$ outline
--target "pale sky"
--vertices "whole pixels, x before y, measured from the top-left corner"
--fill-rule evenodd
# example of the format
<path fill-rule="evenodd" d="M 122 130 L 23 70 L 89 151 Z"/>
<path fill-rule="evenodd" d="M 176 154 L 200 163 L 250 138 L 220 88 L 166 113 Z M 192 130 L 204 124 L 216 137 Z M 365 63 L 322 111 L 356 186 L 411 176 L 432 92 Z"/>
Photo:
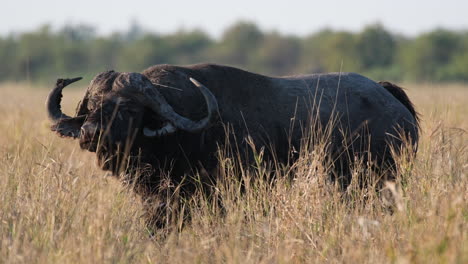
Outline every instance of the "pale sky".
<path fill-rule="evenodd" d="M 275 30 L 288 34 L 303 35 L 315 32 L 326 27 L 334 29 L 358 31 L 368 24 L 379 22 L 393 32 L 412 36 L 439 27 L 459 30 L 468 28 L 468 0 L 393 0 L 389 1 L 367 0 L 350 0 L 346 1 L 328 0 L 315 1 L 295 0 L 268 1 L 240 0 L 225 1 L 217 0 L 184 1 L 168 0 L 161 1 L 123 0 L 106 1 L 92 0 L 59 1 L 55 0 L 0 0 L 0 34 L 4 35 L 13 32 L 22 32 L 36 29 L 41 25 L 47 23 L 57 28 L 67 24 L 87 24 L 96 27 L 100 35 L 128 29 L 131 20 L 135 20 L 146 29 L 155 32 L 165 33 L 183 29 L 199 28 L 218 38 L 225 28 L 237 21 L 244 20 L 254 22 L 263 30 Z"/>

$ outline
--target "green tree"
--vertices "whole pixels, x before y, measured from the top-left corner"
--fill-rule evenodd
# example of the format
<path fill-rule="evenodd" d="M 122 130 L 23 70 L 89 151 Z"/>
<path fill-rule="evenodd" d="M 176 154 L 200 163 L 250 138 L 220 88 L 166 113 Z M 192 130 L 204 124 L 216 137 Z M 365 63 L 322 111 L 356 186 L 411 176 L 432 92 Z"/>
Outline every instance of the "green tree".
<path fill-rule="evenodd" d="M 304 49 L 306 53 L 305 59 L 313 61 L 311 65 L 312 65 L 321 71 L 333 72 L 342 71 L 359 71 L 361 68 L 361 63 L 358 54 L 356 37 L 351 33 L 342 31 L 340 32 L 336 32 L 329 30 L 324 30 L 310 37 L 306 40 Z M 303 65 L 308 63 L 302 63 Z"/>
<path fill-rule="evenodd" d="M 379 67 L 379 68 L 386 67 L 390 66 L 393 62 L 395 54 L 396 48 L 396 44 L 393 35 L 383 28 L 383 26 L 379 24 L 375 24 L 367 27 L 360 33 L 357 36 L 357 49 L 358 55 L 360 59 L 360 63 L 363 69 L 369 69 Z"/>
<path fill-rule="evenodd" d="M 443 81 L 468 81 L 468 32 L 460 36 L 461 39 L 459 49 L 457 53 L 453 55 L 451 60 L 449 64 L 439 70 L 438 73 L 439 79 Z"/>
<path fill-rule="evenodd" d="M 280 75 L 293 74 L 297 67 L 301 51 L 300 43 L 298 39 L 294 37 L 284 37 L 277 33 L 272 33 L 264 36 L 262 41 L 258 48 L 257 53 L 253 57 L 251 62 L 253 67 L 255 70 L 275 75 Z"/>
<path fill-rule="evenodd" d="M 147 67 L 151 65 L 157 64 L 170 63 L 171 54 L 167 52 L 168 49 L 167 44 L 162 36 L 147 33 L 141 38 L 133 42 L 127 43 L 126 44 L 119 55 L 117 64 L 118 68 L 127 71 L 140 71 Z"/>
<path fill-rule="evenodd" d="M 90 59 L 89 57 L 90 70 L 96 72 L 100 72 L 113 69 L 117 70 L 119 57 L 125 45 L 124 41 L 121 34 L 115 33 L 107 37 L 99 37 L 94 40 L 90 48 Z"/>
<path fill-rule="evenodd" d="M 199 30 L 193 31 L 180 31 L 174 34 L 164 37 L 168 47 L 170 48 L 169 53 L 173 55 L 173 58 L 170 63 L 183 64 L 191 64 L 196 62 L 200 62 L 204 60 L 208 50 L 214 42 L 205 33 Z"/>
<path fill-rule="evenodd" d="M 407 79 L 416 80 L 430 80 L 441 81 L 443 76 L 440 70 L 448 65 L 456 55 L 460 55 L 460 49 L 461 45 L 460 36 L 453 32 L 446 30 L 439 29 L 422 35 L 418 37 L 413 41 L 409 42 L 407 46 L 402 49 L 399 59 L 403 66 Z"/>
<path fill-rule="evenodd" d="M 17 42 L 13 36 L 9 36 L 4 39 L 0 37 L 0 61 L 3 63 L 0 63 L 0 80 L 13 80 L 18 81 L 21 75 L 20 72 L 21 66 L 19 63 L 18 52 L 19 54 Z"/>
<path fill-rule="evenodd" d="M 323 53 L 322 55 L 323 43 L 333 34 L 334 34 L 332 30 L 326 29 L 314 34 L 310 35 L 301 40 L 301 51 L 302 51 L 299 62 L 299 71 L 306 73 L 318 73 L 326 71 L 325 59 Z"/>
<path fill-rule="evenodd" d="M 468 81 L 468 33 L 439 29 L 414 37 L 408 38 L 388 32 L 381 24 L 370 25 L 358 33 L 342 31 L 324 30 L 303 38 L 283 35 L 277 32 L 264 33 L 254 23 L 240 22 L 229 27 L 217 42 L 201 30 L 187 31 L 183 30 L 170 34 L 157 34 L 146 31 L 134 21 L 126 32 L 121 33 L 117 32 L 107 36 L 98 36 L 93 27 L 86 25 L 68 25 L 55 32 L 47 24 L 34 31 L 0 36 L 0 59 L 3 63 L 0 67 L 0 81 L 9 80 L 27 80 L 52 82 L 55 78 L 78 75 L 94 75 L 105 70 L 112 69 L 119 71 L 140 71 L 154 64 L 191 64 L 201 62 L 210 62 L 232 65 L 267 74 L 278 75 L 301 73 L 341 71 L 353 71 L 362 73 L 376 79 L 427 81 Z"/>
<path fill-rule="evenodd" d="M 248 22 L 239 22 L 226 30 L 218 46 L 213 51 L 213 59 L 219 62 L 238 66 L 248 67 L 253 65 L 251 58 L 256 54 L 259 45 L 263 39 L 263 35 L 256 25 Z"/>
<path fill-rule="evenodd" d="M 83 70 L 90 68 L 90 55 L 91 47 L 95 41 L 95 30 L 93 27 L 85 25 L 80 25 L 74 26 L 68 25 L 61 29 L 58 33 L 54 35 L 54 38 L 50 40 L 55 48 L 54 47 L 55 65 L 56 65 L 55 70 L 61 74 L 82 74 Z"/>
<path fill-rule="evenodd" d="M 46 25 L 41 27 L 35 32 L 21 34 L 18 40 L 18 50 L 16 67 L 18 67 L 15 72 L 26 79 L 53 79 L 52 73 L 57 70 L 56 65 L 57 58 L 55 55 L 57 42 L 52 34 L 50 27 Z"/>

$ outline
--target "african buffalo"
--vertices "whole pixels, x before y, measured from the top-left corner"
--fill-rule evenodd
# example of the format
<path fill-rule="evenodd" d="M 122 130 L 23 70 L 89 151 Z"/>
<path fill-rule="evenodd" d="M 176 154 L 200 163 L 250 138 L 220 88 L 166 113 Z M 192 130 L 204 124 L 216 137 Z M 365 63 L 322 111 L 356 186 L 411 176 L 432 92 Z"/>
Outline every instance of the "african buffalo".
<path fill-rule="evenodd" d="M 418 117 L 411 102 L 401 88 L 388 82 L 377 83 L 363 76 L 353 73 L 337 73 L 304 75 L 287 77 L 270 77 L 227 66 L 208 64 L 199 64 L 188 66 L 158 65 L 149 68 L 141 73 L 124 73 L 109 71 L 98 74 L 90 83 L 84 97 L 77 107 L 76 117 L 69 117 L 60 110 L 62 90 L 67 85 L 80 79 L 59 79 L 55 88 L 50 92 L 47 102 L 47 110 L 52 124 L 52 130 L 65 137 L 79 138 L 81 148 L 97 153 L 99 165 L 105 170 L 110 170 L 116 175 L 131 175 L 137 163 L 149 173 L 138 181 L 140 193 L 152 193 L 159 184 L 161 174 L 168 174 L 175 183 L 182 181 L 183 176 L 201 170 L 212 173 L 216 170 L 218 162 L 216 152 L 228 141 L 238 143 L 237 150 L 248 156 L 249 148 L 247 138 L 258 147 L 264 146 L 270 156 L 281 162 L 294 161 L 294 150 L 299 150 L 308 123 L 319 120 L 317 127 L 325 128 L 330 122 L 334 123 L 330 138 L 329 150 L 336 164 L 337 175 L 344 175 L 344 184 L 349 184 L 348 161 L 357 158 L 371 159 L 379 167 L 388 167 L 394 164 L 390 148 L 398 150 L 402 143 L 402 136 L 408 137 L 415 146 L 418 141 Z"/>

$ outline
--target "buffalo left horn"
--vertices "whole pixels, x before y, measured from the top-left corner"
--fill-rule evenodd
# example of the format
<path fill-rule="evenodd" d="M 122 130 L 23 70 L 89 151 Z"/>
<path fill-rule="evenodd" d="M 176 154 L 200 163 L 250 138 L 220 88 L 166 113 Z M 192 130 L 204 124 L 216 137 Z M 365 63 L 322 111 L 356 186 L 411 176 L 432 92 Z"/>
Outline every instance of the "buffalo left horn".
<path fill-rule="evenodd" d="M 199 88 L 205 99 L 207 106 L 207 115 L 202 120 L 196 121 L 191 120 L 176 113 L 170 105 L 166 101 L 162 95 L 155 89 L 145 89 L 145 95 L 147 100 L 149 101 L 148 106 L 155 112 L 159 114 L 170 122 L 165 125 L 160 129 L 154 130 L 148 128 L 144 128 L 144 135 L 150 137 L 157 137 L 172 133 L 179 129 L 190 132 L 198 132 L 208 127 L 218 110 L 217 100 L 210 90 L 193 78 L 189 80 Z"/>
<path fill-rule="evenodd" d="M 80 128 L 86 116 L 82 115 L 75 117 L 71 117 L 65 114 L 61 110 L 61 106 L 62 92 L 63 88 L 70 84 L 83 79 L 79 77 L 71 79 L 58 79 L 55 87 L 49 94 L 46 101 L 48 116 L 52 123 L 51 129 L 58 132 L 62 136 L 71 137 L 75 138 L 79 136 L 80 132 Z"/>

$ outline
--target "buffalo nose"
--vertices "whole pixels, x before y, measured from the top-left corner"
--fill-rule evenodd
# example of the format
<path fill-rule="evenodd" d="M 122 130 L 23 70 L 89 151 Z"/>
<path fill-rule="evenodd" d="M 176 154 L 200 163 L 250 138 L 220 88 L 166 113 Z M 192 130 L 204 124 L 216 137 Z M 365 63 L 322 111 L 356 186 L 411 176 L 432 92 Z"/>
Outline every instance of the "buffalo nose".
<path fill-rule="evenodd" d="M 81 127 L 80 140 L 80 147 L 84 149 L 86 149 L 90 151 L 96 151 L 99 135 L 99 127 L 94 124 L 90 123 L 86 123 Z"/>

